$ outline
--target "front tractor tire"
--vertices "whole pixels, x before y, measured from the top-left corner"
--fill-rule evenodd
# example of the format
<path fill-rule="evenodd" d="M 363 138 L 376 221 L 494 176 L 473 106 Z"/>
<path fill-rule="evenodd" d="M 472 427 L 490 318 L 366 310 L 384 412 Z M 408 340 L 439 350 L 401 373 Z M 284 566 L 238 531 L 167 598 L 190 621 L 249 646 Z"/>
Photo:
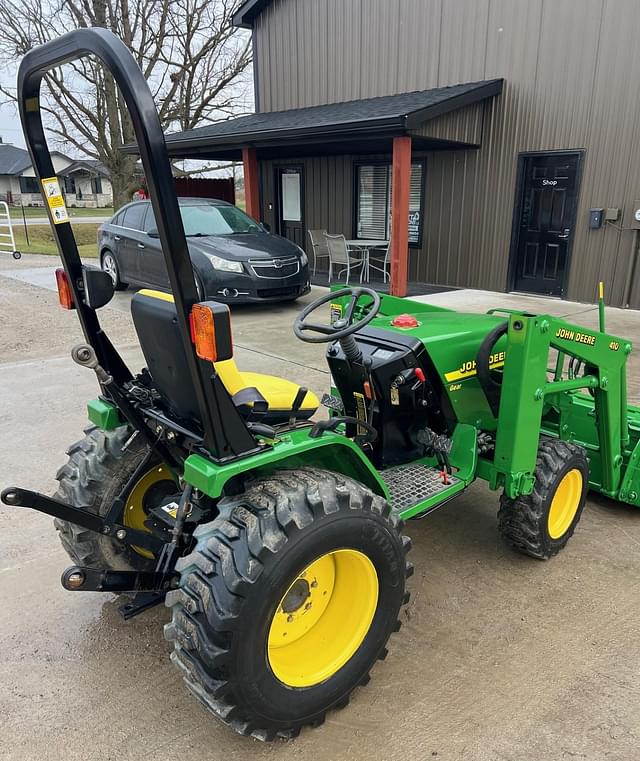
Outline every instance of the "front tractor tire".
<path fill-rule="evenodd" d="M 126 450 L 122 449 L 133 433 L 126 425 L 106 433 L 92 426 L 86 428 L 84 438 L 76 442 L 67 450 L 68 460 L 59 470 L 56 476 L 59 485 L 54 497 L 103 517 L 108 513 L 114 501 L 121 493 L 147 453 L 147 447 L 136 438 Z M 131 547 L 63 520 L 54 519 L 62 544 L 72 561 L 78 565 L 99 570 L 154 570 L 155 563 L 152 553 L 144 549 Z M 168 470 L 160 462 L 149 462 L 149 468 L 134 485 L 127 496 L 122 515 L 116 517 L 116 521 L 131 528 L 146 530 L 144 523 L 150 507 L 161 504 L 168 495 L 176 493 L 178 487 Z"/>
<path fill-rule="evenodd" d="M 399 609 L 408 600 L 404 583 L 413 568 L 405 561 L 410 542 L 400 534 L 402 523 L 391 511 L 386 501 L 355 481 L 341 475 L 314 469 L 280 472 L 253 482 L 242 495 L 222 499 L 218 518 L 197 528 L 195 549 L 177 563 L 181 576 L 179 588 L 167 594 L 167 605 L 172 608 L 172 620 L 165 628 L 165 637 L 174 644 L 172 659 L 181 670 L 188 688 L 216 716 L 239 733 L 264 740 L 293 737 L 306 725 L 321 725 L 328 710 L 346 706 L 355 687 L 367 683 L 372 665 L 387 654 L 385 647 L 392 632 L 399 630 Z"/>
<path fill-rule="evenodd" d="M 552 439 L 542 439 L 538 451 L 534 488 L 532 494 L 512 499 L 503 494 L 500 500 L 498 519 L 499 530 L 503 537 L 515 550 L 538 559 L 548 559 L 556 554 L 567 544 L 580 519 L 585 503 L 589 479 L 589 465 L 584 449 L 568 442 Z"/>

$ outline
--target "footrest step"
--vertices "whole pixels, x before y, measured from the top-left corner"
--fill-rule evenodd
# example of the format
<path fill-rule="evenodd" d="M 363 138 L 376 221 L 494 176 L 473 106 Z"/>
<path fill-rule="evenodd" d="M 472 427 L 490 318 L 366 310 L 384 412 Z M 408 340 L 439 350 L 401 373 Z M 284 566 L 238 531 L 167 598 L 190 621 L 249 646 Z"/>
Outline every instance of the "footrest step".
<path fill-rule="evenodd" d="M 460 480 L 454 475 L 448 475 L 446 485 L 443 481 L 442 472 L 437 468 L 422 464 L 409 464 L 394 467 L 382 472 L 382 477 L 389 489 L 391 496 L 391 505 L 394 510 L 400 511 L 417 504 L 437 494 L 448 490 Z"/>

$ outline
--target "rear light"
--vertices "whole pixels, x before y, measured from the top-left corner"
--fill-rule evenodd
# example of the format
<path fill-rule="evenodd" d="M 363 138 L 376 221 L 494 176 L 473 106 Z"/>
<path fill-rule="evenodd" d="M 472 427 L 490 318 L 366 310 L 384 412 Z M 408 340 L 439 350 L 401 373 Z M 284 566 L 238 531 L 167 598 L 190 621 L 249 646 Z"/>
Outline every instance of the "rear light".
<path fill-rule="evenodd" d="M 195 304 L 192 308 L 190 319 L 191 337 L 196 349 L 196 353 L 199 358 L 213 362 L 217 360 L 215 329 L 213 312 L 207 307 L 200 304 Z"/>
<path fill-rule="evenodd" d="M 65 309 L 70 310 L 75 308 L 72 290 L 65 270 L 61 268 L 56 268 L 55 273 L 60 305 Z"/>
<path fill-rule="evenodd" d="M 229 309 L 226 305 L 212 301 L 194 304 L 189 317 L 192 342 L 195 346 L 196 353 L 199 358 L 211 362 L 218 362 L 230 359 L 233 355 L 233 350 Z"/>

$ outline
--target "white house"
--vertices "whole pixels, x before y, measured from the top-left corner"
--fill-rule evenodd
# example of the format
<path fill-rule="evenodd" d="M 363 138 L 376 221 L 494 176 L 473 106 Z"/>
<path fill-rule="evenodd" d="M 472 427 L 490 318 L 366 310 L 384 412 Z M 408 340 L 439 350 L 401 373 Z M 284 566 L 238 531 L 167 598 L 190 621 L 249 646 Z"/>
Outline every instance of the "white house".
<path fill-rule="evenodd" d="M 55 150 L 51 155 L 55 171 L 59 179 L 68 207 L 83 207 L 90 208 L 109 207 L 113 205 L 113 196 L 108 170 L 99 162 L 91 160 L 74 160 Z M 3 143 L 0 138 L 0 200 L 5 200 L 9 205 L 42 206 L 43 204 L 29 155 L 26 150 L 7 143 Z"/>

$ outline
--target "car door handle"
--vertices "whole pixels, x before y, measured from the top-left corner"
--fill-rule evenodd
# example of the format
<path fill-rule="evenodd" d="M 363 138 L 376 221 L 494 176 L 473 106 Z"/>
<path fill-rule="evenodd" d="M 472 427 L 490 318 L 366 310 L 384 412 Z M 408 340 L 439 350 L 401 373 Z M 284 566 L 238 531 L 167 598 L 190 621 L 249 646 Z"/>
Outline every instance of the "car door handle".
<path fill-rule="evenodd" d="M 121 240 L 121 236 L 117 235 L 115 235 L 114 238 L 116 241 L 120 241 Z"/>
<path fill-rule="evenodd" d="M 557 237 L 562 239 L 566 239 L 569 237 L 570 233 L 570 229 L 566 228 L 565 227 L 563 234 L 559 234 Z"/>
<path fill-rule="evenodd" d="M 141 243 L 137 243 L 137 247 L 140 249 L 144 249 L 145 247 L 145 245 Z"/>

